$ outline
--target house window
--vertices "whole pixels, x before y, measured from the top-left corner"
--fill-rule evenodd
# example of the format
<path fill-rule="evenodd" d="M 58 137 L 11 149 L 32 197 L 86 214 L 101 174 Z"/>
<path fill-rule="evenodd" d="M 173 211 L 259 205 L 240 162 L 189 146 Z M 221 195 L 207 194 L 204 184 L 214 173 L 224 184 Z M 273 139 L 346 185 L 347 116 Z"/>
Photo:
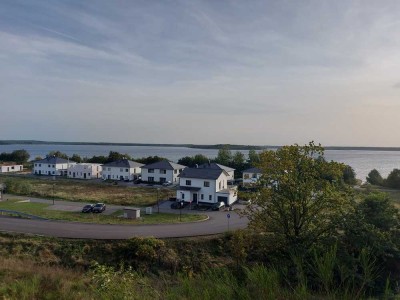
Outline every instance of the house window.
<path fill-rule="evenodd" d="M 165 183 L 166 182 L 166 178 L 160 177 L 160 181 L 161 183 Z"/>
<path fill-rule="evenodd" d="M 166 170 L 164 169 L 160 169 L 160 174 L 166 174 Z"/>
<path fill-rule="evenodd" d="M 154 169 L 148 169 L 148 173 L 154 173 Z"/>
<path fill-rule="evenodd" d="M 204 200 L 204 194 L 201 194 L 201 200 Z"/>
<path fill-rule="evenodd" d="M 37 164 L 35 164 L 35 167 L 37 167 Z"/>
<path fill-rule="evenodd" d="M 150 182 L 154 182 L 154 177 L 148 177 L 148 181 Z"/>
<path fill-rule="evenodd" d="M 208 181 L 204 181 L 204 187 L 210 187 L 210 182 Z"/>
<path fill-rule="evenodd" d="M 108 168 L 108 171 L 111 171 L 111 168 Z"/>
<path fill-rule="evenodd" d="M 129 172 L 129 169 L 125 169 L 125 172 Z"/>
<path fill-rule="evenodd" d="M 252 177 L 253 178 L 257 178 L 257 174 L 255 172 Z"/>
<path fill-rule="evenodd" d="M 71 172 L 69 172 L 69 175 L 71 175 Z"/>
<path fill-rule="evenodd" d="M 185 198 L 185 194 L 182 193 L 181 196 L 182 196 L 182 200 Z"/>
<path fill-rule="evenodd" d="M 174 170 L 174 174 L 177 174 L 178 172 L 178 170 Z"/>
<path fill-rule="evenodd" d="M 48 165 L 49 169 L 51 166 L 52 165 Z"/>
<path fill-rule="evenodd" d="M 41 164 L 39 164 L 39 167 L 41 167 Z"/>
<path fill-rule="evenodd" d="M 219 183 L 219 189 L 221 189 L 221 180 Z"/>
<path fill-rule="evenodd" d="M 186 180 L 186 185 L 189 186 L 191 185 L 191 180 Z"/>
<path fill-rule="evenodd" d="M 209 195 L 209 200 L 212 201 L 212 195 Z"/>
<path fill-rule="evenodd" d="M 52 171 L 53 176 L 55 173 L 55 171 Z"/>
<path fill-rule="evenodd" d="M 120 172 L 123 172 L 123 168 L 120 168 Z"/>
<path fill-rule="evenodd" d="M 247 173 L 244 174 L 244 179 L 249 179 L 249 174 Z"/>
<path fill-rule="evenodd" d="M 55 168 L 55 165 L 53 163 L 52 167 Z"/>

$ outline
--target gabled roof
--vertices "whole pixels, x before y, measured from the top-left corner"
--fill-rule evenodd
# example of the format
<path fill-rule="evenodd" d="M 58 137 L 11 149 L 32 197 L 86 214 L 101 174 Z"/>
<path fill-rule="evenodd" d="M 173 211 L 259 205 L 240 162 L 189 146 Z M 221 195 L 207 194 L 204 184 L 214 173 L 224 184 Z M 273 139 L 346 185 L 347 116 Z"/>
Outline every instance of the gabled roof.
<path fill-rule="evenodd" d="M 120 160 L 114 161 L 109 163 L 103 164 L 103 166 L 107 167 L 111 167 L 128 168 L 132 168 L 141 167 L 145 165 L 134 161 L 133 161 L 126 159 L 122 159 Z"/>
<path fill-rule="evenodd" d="M 224 170 L 228 172 L 236 170 L 235 169 L 216 163 L 206 163 L 201 165 L 197 168 L 213 169 L 222 170 Z"/>
<path fill-rule="evenodd" d="M 166 160 L 162 160 L 162 161 L 157 162 L 143 166 L 143 169 L 161 169 L 170 170 L 183 169 L 187 167 L 185 166 L 171 162 Z"/>
<path fill-rule="evenodd" d="M 66 159 L 53 156 L 49 156 L 44 159 L 33 161 L 33 163 L 54 164 L 60 164 L 71 163 L 75 163 L 74 161 L 68 160 Z"/>
<path fill-rule="evenodd" d="M 205 179 L 214 180 L 218 179 L 221 175 L 221 174 L 225 174 L 226 176 L 230 175 L 224 170 L 216 169 L 196 168 L 185 168 L 179 176 L 181 178 Z"/>
<path fill-rule="evenodd" d="M 257 173 L 261 174 L 262 172 L 262 170 L 258 168 L 254 167 L 252 168 L 250 168 L 243 171 L 243 173 Z"/>

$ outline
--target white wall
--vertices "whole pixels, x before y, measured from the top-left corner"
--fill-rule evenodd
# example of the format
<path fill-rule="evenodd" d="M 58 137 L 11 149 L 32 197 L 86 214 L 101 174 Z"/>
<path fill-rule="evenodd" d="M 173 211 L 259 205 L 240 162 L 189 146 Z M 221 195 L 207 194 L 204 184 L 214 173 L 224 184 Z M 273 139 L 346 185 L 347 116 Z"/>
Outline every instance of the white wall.
<path fill-rule="evenodd" d="M 184 186 L 197 187 L 201 189 L 198 191 L 191 191 L 177 190 L 176 198 L 179 200 L 182 200 L 182 195 L 184 195 L 184 201 L 189 202 L 193 200 L 193 194 L 198 194 L 197 198 L 199 202 L 210 203 L 214 203 L 218 202 L 217 192 L 224 189 L 227 189 L 227 177 L 225 174 L 221 174 L 217 180 L 198 179 L 192 178 L 185 178 L 183 177 L 179 179 L 179 186 Z M 204 181 L 209 182 L 209 187 L 204 187 Z M 191 185 L 187 185 L 186 183 L 187 179 L 191 181 Z"/>
<path fill-rule="evenodd" d="M 67 171 L 68 167 L 68 163 L 57 164 L 39 163 L 34 163 L 33 170 L 33 174 L 42 175 L 51 175 L 58 176 L 63 175 L 62 173 Z M 73 165 L 77 163 L 69 163 L 69 165 Z"/>
<path fill-rule="evenodd" d="M 178 176 L 183 169 L 177 170 L 165 170 L 165 175 L 161 170 L 163 169 L 149 169 L 146 168 L 142 169 L 142 180 L 148 182 L 150 182 L 149 177 L 153 177 L 153 181 L 156 182 L 162 182 L 162 178 L 166 178 L 164 182 L 170 181 L 172 183 L 176 183 L 180 182 Z M 149 170 L 153 170 L 155 172 L 151 173 L 150 174 Z"/>
<path fill-rule="evenodd" d="M 129 168 L 111 167 L 103 166 L 102 173 L 102 177 L 104 180 L 108 179 L 115 180 L 120 180 L 122 175 L 123 180 L 129 180 L 131 181 L 135 179 L 139 176 L 141 172 L 141 167 Z"/>
<path fill-rule="evenodd" d="M 101 172 L 102 168 L 100 164 L 89 164 L 86 163 L 82 164 L 70 165 L 68 169 L 68 178 L 89 179 L 97 178 L 101 177 Z"/>
<path fill-rule="evenodd" d="M 0 173 L 16 172 L 23 171 L 23 165 L 4 165 L 0 166 Z"/>

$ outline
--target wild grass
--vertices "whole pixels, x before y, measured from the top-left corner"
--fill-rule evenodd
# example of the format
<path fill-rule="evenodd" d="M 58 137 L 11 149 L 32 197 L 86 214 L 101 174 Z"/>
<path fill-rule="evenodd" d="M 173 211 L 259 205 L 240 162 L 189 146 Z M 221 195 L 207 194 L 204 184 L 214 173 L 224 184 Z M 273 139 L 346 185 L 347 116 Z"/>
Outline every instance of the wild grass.
<path fill-rule="evenodd" d="M 75 180 L 63 178 L 58 178 L 53 182 L 50 177 L 22 177 L 6 175 L 0 175 L 0 183 L 6 183 L 8 186 L 8 192 L 12 194 L 25 195 L 35 197 L 53 199 L 51 198 L 73 201 L 97 203 L 98 202 L 105 202 L 111 204 L 142 206 L 147 206 L 157 204 L 157 192 L 159 199 L 166 199 L 174 195 L 174 191 L 166 188 L 162 188 L 158 191 L 153 187 L 124 186 L 114 185 L 109 183 L 94 181 Z"/>
<path fill-rule="evenodd" d="M 141 219 L 137 220 L 125 219 L 120 216 L 123 215 L 123 211 L 119 210 L 109 215 L 102 213 L 98 214 L 52 210 L 49 209 L 52 205 L 40 203 L 22 202 L 16 200 L 0 201 L 0 209 L 12 210 L 29 214 L 49 219 L 58 220 L 90 223 L 111 224 L 129 224 L 133 225 L 142 224 L 163 224 L 185 222 L 190 222 L 204 220 L 207 216 L 198 214 L 183 214 L 180 216 L 177 214 L 159 213 L 154 213 L 150 215 L 141 214 Z"/>

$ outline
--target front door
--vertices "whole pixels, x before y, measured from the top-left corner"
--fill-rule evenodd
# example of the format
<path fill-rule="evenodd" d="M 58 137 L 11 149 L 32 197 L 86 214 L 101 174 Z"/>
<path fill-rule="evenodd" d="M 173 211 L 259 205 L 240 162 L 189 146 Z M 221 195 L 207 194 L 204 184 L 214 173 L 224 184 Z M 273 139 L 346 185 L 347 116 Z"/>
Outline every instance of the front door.
<path fill-rule="evenodd" d="M 197 204 L 198 202 L 198 195 L 199 194 L 195 193 L 193 195 L 193 201 L 191 201 Z"/>

